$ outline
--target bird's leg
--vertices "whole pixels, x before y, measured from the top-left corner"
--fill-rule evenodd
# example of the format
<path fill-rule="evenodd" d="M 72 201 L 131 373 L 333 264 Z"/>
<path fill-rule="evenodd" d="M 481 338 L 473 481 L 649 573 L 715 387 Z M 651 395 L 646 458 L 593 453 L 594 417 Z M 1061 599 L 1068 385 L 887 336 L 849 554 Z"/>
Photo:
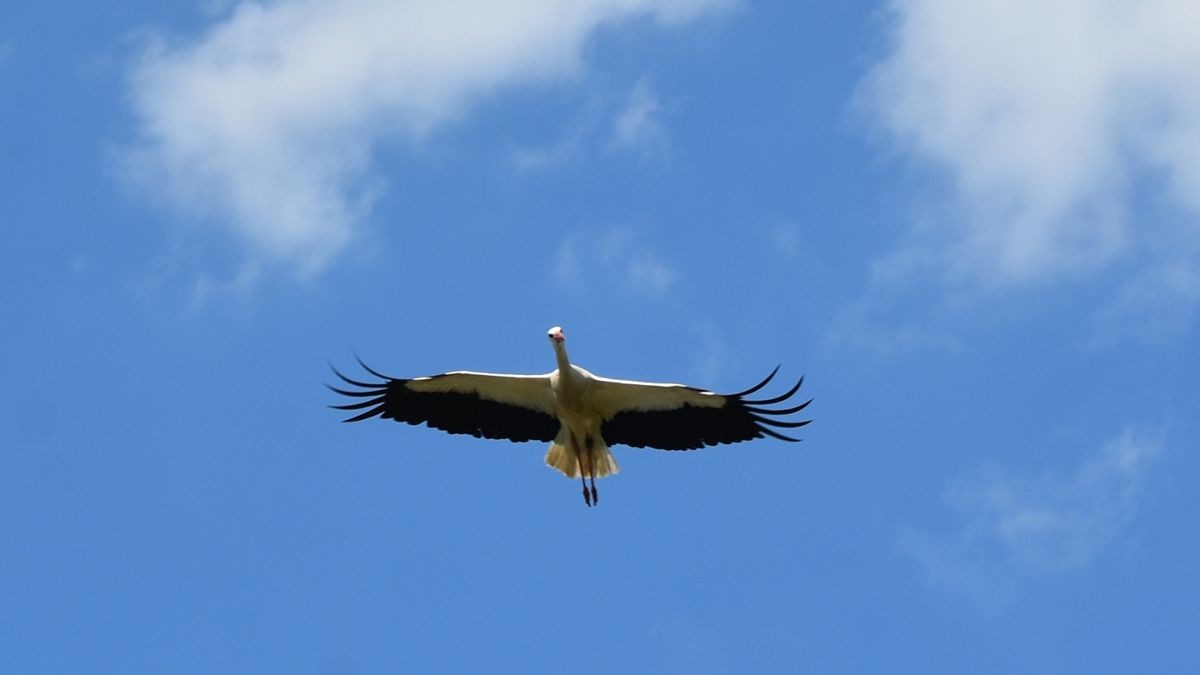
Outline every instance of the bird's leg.
<path fill-rule="evenodd" d="M 593 456 L 594 438 L 591 434 L 585 436 L 585 450 L 588 460 L 588 472 L 591 482 L 591 501 L 592 505 L 598 505 L 598 496 L 595 485 L 595 457 Z"/>
<path fill-rule="evenodd" d="M 593 503 L 586 481 L 586 477 L 587 473 L 584 461 L 584 456 L 580 449 L 578 442 L 573 432 L 570 436 L 571 444 L 577 458 L 581 480 L 583 496 L 586 504 L 591 507 Z"/>

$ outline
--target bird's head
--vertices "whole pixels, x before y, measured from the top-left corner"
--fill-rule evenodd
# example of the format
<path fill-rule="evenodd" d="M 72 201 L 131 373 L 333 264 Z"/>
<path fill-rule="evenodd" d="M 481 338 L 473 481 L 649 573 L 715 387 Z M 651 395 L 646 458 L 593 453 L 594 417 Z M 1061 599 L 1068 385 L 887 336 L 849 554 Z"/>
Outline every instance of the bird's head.
<path fill-rule="evenodd" d="M 565 335 L 561 327 L 556 326 L 548 330 L 548 337 L 552 343 L 564 343 L 566 340 Z"/>

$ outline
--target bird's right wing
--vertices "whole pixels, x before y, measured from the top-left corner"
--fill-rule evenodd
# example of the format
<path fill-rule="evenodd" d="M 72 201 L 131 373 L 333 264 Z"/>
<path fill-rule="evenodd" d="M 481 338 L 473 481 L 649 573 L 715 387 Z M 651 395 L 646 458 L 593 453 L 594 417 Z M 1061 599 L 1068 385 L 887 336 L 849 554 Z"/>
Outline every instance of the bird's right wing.
<path fill-rule="evenodd" d="M 330 387 L 335 393 L 362 400 L 353 403 L 331 406 L 339 410 L 362 411 L 343 421 L 354 422 L 375 417 L 405 422 L 413 425 L 422 424 L 454 434 L 465 434 L 492 439 L 505 439 L 516 442 L 536 440 L 552 441 L 561 427 L 554 413 L 554 398 L 548 375 L 511 375 L 459 371 L 410 379 L 391 378 L 371 369 L 360 361 L 363 368 L 383 381 L 367 382 L 353 380 L 334 369 L 335 374 L 347 384 L 359 388 L 353 390 Z"/>
<path fill-rule="evenodd" d="M 787 400 L 799 390 L 804 378 L 784 394 L 767 399 L 752 400 L 747 397 L 764 387 L 778 371 L 778 367 L 759 384 L 739 393 L 723 395 L 683 385 L 641 382 L 594 377 L 589 395 L 603 421 L 601 433 L 607 443 L 672 450 L 696 449 L 709 445 L 735 443 L 768 436 L 786 441 L 798 441 L 775 430 L 797 428 L 808 424 L 810 420 L 788 420 L 779 418 L 804 410 L 811 401 L 783 409 L 769 407 Z"/>

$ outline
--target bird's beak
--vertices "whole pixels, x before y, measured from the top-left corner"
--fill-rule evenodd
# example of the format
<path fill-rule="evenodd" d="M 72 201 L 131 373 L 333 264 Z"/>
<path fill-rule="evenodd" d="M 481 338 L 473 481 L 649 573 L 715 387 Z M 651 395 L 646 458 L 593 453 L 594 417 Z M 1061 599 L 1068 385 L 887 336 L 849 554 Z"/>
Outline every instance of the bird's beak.
<path fill-rule="evenodd" d="M 553 340 L 557 343 L 561 343 L 565 342 L 565 337 L 562 333 L 558 333 L 552 336 Z"/>

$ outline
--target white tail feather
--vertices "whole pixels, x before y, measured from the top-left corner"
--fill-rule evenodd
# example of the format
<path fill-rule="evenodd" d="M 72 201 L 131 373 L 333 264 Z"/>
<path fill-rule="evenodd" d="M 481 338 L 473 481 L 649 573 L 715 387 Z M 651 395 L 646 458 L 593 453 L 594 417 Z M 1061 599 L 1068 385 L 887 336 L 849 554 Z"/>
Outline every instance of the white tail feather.
<path fill-rule="evenodd" d="M 559 471 L 569 478 L 581 478 L 579 458 L 566 446 L 556 441 L 550 447 L 545 458 L 545 464 Z M 617 474 L 619 470 L 619 465 L 605 444 L 597 440 L 590 451 L 590 468 L 589 475 L 599 478 Z"/>

